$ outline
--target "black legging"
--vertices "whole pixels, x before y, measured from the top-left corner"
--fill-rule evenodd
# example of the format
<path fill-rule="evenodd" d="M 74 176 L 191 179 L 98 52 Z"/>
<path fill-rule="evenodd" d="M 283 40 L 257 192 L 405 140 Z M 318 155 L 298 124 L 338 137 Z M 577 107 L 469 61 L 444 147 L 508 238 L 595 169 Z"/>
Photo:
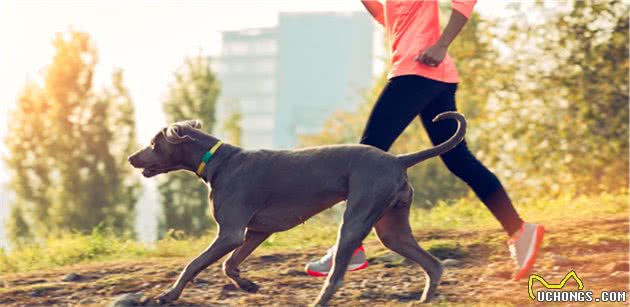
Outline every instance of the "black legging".
<path fill-rule="evenodd" d="M 433 144 L 442 143 L 453 135 L 457 126 L 454 120 L 445 120 L 433 123 L 432 119 L 438 114 L 447 111 L 456 111 L 455 98 L 457 84 L 442 82 L 414 75 L 407 75 L 390 79 L 381 93 L 372 110 L 361 139 L 361 143 L 374 146 L 388 152 L 392 144 L 418 114 Z M 476 159 L 468 149 L 465 140 L 453 149 L 441 156 L 442 160 L 450 171 L 469 185 L 479 198 L 499 221 L 507 233 L 511 235 L 523 224 L 502 185 L 495 175 Z"/>

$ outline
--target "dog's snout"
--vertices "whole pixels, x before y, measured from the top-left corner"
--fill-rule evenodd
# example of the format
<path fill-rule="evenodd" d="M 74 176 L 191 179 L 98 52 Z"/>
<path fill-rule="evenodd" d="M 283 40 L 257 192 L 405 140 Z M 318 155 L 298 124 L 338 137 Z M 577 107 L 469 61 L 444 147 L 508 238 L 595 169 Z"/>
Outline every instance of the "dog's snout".
<path fill-rule="evenodd" d="M 133 167 L 137 167 L 137 155 L 133 154 L 135 155 L 130 155 L 127 160 Z"/>

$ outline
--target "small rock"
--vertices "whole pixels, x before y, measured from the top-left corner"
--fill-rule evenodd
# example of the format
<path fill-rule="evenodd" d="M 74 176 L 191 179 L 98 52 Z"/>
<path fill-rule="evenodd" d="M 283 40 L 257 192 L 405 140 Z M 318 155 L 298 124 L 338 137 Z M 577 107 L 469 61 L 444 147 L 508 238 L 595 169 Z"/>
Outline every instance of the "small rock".
<path fill-rule="evenodd" d="M 610 263 L 604 266 L 604 269 L 603 267 L 604 272 L 610 272 L 610 273 L 618 271 L 629 271 L 630 269 L 630 262 L 626 261 L 622 261 L 620 262 L 616 262 Z"/>
<path fill-rule="evenodd" d="M 78 303 L 78 305 L 91 305 L 97 302 L 96 301 L 94 298 L 90 297 L 82 299 Z"/>
<path fill-rule="evenodd" d="M 404 260 L 405 258 L 402 256 L 396 253 L 388 253 L 378 258 L 382 261 L 391 263 L 394 262 L 400 262 Z"/>
<path fill-rule="evenodd" d="M 180 274 L 176 271 L 170 271 L 166 273 L 166 277 L 174 277 Z"/>
<path fill-rule="evenodd" d="M 305 272 L 301 270 L 291 269 L 287 269 L 282 273 L 283 275 L 294 276 L 299 276 L 306 275 L 306 273 Z"/>
<path fill-rule="evenodd" d="M 128 294 L 123 294 L 114 299 L 109 306 L 112 307 L 124 307 L 142 305 L 142 301 L 143 295 L 142 293 L 126 293 Z"/>
<path fill-rule="evenodd" d="M 365 299 L 372 300 L 379 297 L 379 293 L 371 290 L 365 290 L 359 295 L 358 299 Z"/>
<path fill-rule="evenodd" d="M 497 271 L 489 275 L 489 277 L 493 277 L 503 279 L 510 279 L 512 275 L 513 274 L 509 271 Z"/>
<path fill-rule="evenodd" d="M 65 275 L 62 281 L 67 282 L 72 282 L 80 280 L 84 277 L 79 274 L 75 273 L 70 273 L 66 275 Z"/>
<path fill-rule="evenodd" d="M 448 267 L 456 267 L 460 265 L 461 263 L 461 261 L 454 259 L 446 259 L 442 261 L 443 266 Z"/>

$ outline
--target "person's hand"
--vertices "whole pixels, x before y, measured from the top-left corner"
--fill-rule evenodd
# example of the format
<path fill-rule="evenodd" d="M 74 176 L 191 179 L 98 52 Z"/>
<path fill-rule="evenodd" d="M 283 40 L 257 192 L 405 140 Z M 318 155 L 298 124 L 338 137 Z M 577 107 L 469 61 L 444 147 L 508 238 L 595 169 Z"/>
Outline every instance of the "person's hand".
<path fill-rule="evenodd" d="M 414 58 L 414 62 L 415 61 L 420 63 L 431 67 L 435 67 L 439 65 L 443 60 L 445 56 L 447 51 L 447 47 L 439 44 L 435 44 L 421 52 L 419 55 Z"/>

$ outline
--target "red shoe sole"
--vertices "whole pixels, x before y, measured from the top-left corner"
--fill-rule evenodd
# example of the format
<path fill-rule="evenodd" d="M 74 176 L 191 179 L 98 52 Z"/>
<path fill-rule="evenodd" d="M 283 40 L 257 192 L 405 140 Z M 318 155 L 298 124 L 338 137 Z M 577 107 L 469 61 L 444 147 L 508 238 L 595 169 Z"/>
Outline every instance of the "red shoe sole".
<path fill-rule="evenodd" d="M 318 277 L 324 277 L 328 275 L 328 272 L 322 272 L 314 271 L 307 269 L 305 271 L 308 275 Z M 355 268 L 347 270 L 350 272 L 358 271 L 364 269 L 368 267 L 368 262 L 367 259 L 364 263 L 359 266 Z"/>
<path fill-rule="evenodd" d="M 536 229 L 535 248 L 531 258 L 526 261 L 525 265 L 514 275 L 513 279 L 518 280 L 528 275 L 536 261 L 538 254 L 544 235 L 545 230 L 543 225 L 538 225 Z"/>

